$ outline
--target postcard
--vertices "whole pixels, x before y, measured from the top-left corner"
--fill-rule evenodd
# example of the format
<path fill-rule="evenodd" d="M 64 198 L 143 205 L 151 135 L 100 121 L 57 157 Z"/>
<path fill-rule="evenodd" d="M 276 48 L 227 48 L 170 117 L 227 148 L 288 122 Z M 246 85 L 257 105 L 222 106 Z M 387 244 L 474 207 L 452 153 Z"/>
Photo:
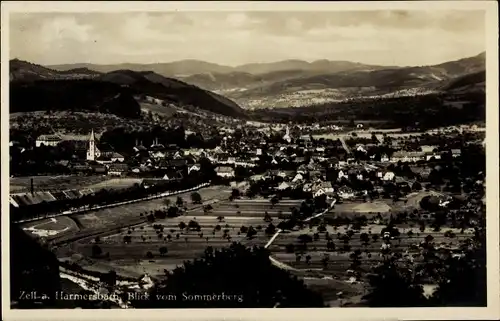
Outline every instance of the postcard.
<path fill-rule="evenodd" d="M 130 2 L 10 1 L 2 4 L 2 300 L 4 320 L 70 319 L 273 320 L 383 320 L 498 319 L 500 312 L 498 94 L 498 5 L 493 1 L 329 2 Z"/>

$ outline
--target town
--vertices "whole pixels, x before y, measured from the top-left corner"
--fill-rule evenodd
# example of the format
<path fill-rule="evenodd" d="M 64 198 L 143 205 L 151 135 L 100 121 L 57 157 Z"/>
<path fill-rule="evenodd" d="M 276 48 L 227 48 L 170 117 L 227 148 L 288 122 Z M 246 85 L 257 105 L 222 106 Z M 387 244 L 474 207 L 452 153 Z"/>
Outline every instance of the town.
<path fill-rule="evenodd" d="M 102 280 L 94 275 L 110 270 L 122 278 L 125 285 L 113 286 L 128 297 L 138 289 L 146 289 L 185 259 L 194 259 L 208 247 L 216 249 L 236 241 L 249 245 L 261 245 L 269 249 L 274 264 L 296 275 L 314 277 L 313 289 L 330 285 L 337 290 L 327 294 L 331 306 L 360 305 L 368 280 L 367 270 L 388 254 L 392 245 L 394 254 L 412 262 L 426 262 L 421 242 L 434 244 L 436 251 L 447 251 L 461 256 L 461 243 L 474 234 L 485 208 L 485 130 L 477 125 L 464 125 L 419 132 L 366 128 L 362 122 L 345 126 L 320 125 L 268 124 L 237 121 L 219 128 L 219 136 L 215 145 L 194 128 L 177 127 L 163 129 L 177 132 L 184 139 L 175 144 L 160 135 L 125 136 L 131 141 L 121 141 L 120 150 L 96 137 L 107 137 L 96 128 L 72 141 L 56 135 L 40 135 L 28 146 L 11 140 L 10 149 L 12 173 L 20 172 L 11 176 L 11 217 L 33 236 L 55 245 L 68 278 L 96 287 Z M 432 290 L 436 279 L 423 269 L 417 279 Z M 45 173 L 49 176 L 28 176 L 34 172 Z M 120 305 L 133 304 L 125 299 Z"/>
<path fill-rule="evenodd" d="M 482 317 L 493 316 L 497 262 L 486 255 L 495 251 L 496 202 L 492 202 L 491 179 L 497 179 L 494 140 L 496 107 L 489 98 L 496 84 L 487 81 L 496 70 L 489 65 L 497 57 L 486 47 L 488 14 L 480 1 L 475 8 L 442 10 L 325 10 L 317 4 L 301 3 L 316 10 L 277 11 L 243 8 L 244 2 L 231 3 L 234 11 L 207 9 L 225 4 L 206 2 L 207 10 L 157 10 L 146 3 L 144 11 L 91 12 L 81 11 L 8 12 L 9 61 L 2 61 L 9 71 L 8 105 L 1 108 L 9 128 L 3 149 L 9 161 L 1 162 L 10 188 L 4 190 L 8 244 L 10 303 L 11 310 L 36 310 L 37 316 L 54 309 L 159 309 L 163 316 L 175 317 L 165 309 L 270 309 L 339 308 L 344 312 L 369 311 L 369 315 L 400 319 L 419 318 L 420 308 L 437 308 L 430 316 L 440 319 L 452 311 L 469 320 L 477 309 Z M 406 318 L 404 308 L 415 308 Z"/>

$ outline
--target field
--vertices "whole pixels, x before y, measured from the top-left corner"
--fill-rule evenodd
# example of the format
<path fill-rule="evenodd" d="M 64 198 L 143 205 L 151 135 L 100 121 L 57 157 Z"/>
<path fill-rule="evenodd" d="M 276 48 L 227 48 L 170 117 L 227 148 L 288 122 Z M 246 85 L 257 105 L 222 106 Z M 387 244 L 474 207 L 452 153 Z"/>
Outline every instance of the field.
<path fill-rule="evenodd" d="M 345 202 L 340 204 L 336 204 L 334 209 L 330 213 L 353 213 L 366 214 L 373 213 L 373 214 L 377 213 L 381 213 L 381 214 L 389 212 L 392 210 L 391 206 L 387 204 L 387 202 L 376 200 L 372 202 Z"/>
<path fill-rule="evenodd" d="M 298 269 L 317 269 L 322 271 L 321 273 L 326 275 L 330 274 L 340 275 L 344 274 L 349 267 L 350 263 L 349 255 L 355 250 L 359 248 L 363 252 L 361 256 L 362 263 L 362 267 L 367 268 L 372 264 L 378 262 L 381 258 L 379 254 L 383 242 L 379 236 L 375 242 L 372 235 L 379 235 L 384 225 L 374 225 L 370 224 L 354 234 L 347 244 L 351 247 L 349 251 L 343 251 L 344 244 L 343 240 L 338 239 L 338 233 L 343 234 L 347 231 L 345 227 L 340 227 L 336 229 L 331 226 L 327 226 L 327 231 L 333 239 L 335 246 L 335 251 L 328 251 L 326 245 L 325 233 L 319 233 L 319 239 L 308 244 L 301 260 L 297 262 L 296 257 L 294 253 L 286 253 L 285 245 L 290 244 L 294 244 L 296 248 L 300 246 L 298 236 L 302 234 L 308 234 L 312 236 L 317 232 L 316 228 L 311 229 L 307 228 L 300 230 L 280 234 L 273 243 L 270 248 L 275 258 L 284 263 Z M 393 252 L 404 252 L 408 250 L 409 246 L 419 244 L 429 235 L 433 236 L 433 241 L 436 245 L 451 248 L 458 246 L 460 240 L 471 236 L 472 231 L 467 230 L 460 234 L 460 229 L 446 228 L 439 232 L 434 232 L 431 228 L 427 228 L 423 233 L 417 227 L 407 228 L 398 228 L 401 234 L 398 239 L 392 241 Z M 330 262 L 325 270 L 321 264 L 321 259 L 325 254 L 329 254 Z M 368 245 L 363 245 L 360 237 L 361 233 L 367 233 L 370 238 Z M 445 237 L 444 233 L 450 229 L 456 236 L 452 238 Z M 306 255 L 311 255 L 311 263 L 307 264 L 304 259 Z M 411 230 L 412 236 L 407 234 Z"/>
<path fill-rule="evenodd" d="M 266 212 L 271 216 L 274 226 L 279 222 L 278 215 L 292 212 L 291 208 L 300 206 L 301 200 L 282 200 L 273 207 L 268 199 L 242 199 L 229 201 L 230 187 L 215 186 L 199 190 L 205 204 L 211 204 L 213 208 L 206 213 L 200 205 L 192 204 L 189 193 L 180 196 L 186 201 L 187 212 L 179 217 L 146 222 L 100 234 L 98 238 L 94 235 L 69 244 L 70 251 L 57 252 L 60 260 L 77 262 L 86 269 L 102 272 L 113 270 L 122 276 L 138 277 L 146 273 L 155 278 L 162 278 L 167 270 L 175 269 L 186 261 L 200 257 L 208 246 L 215 248 L 223 248 L 236 241 L 249 246 L 268 244 L 274 235 L 264 232 L 269 223 L 263 220 Z M 369 219 L 369 224 L 354 232 L 348 242 L 341 238 L 348 230 L 348 226 L 335 227 L 327 225 L 325 231 L 319 233 L 316 226 L 280 233 L 268 247 L 276 264 L 298 276 L 312 289 L 322 293 L 326 302 L 331 306 L 347 305 L 354 306 L 361 303 L 361 299 L 366 290 L 366 272 L 381 260 L 380 252 L 383 242 L 380 236 L 384 225 L 372 224 Z M 47 220 L 25 225 L 25 230 L 43 229 L 62 230 L 66 228 L 90 230 L 109 226 L 110 230 L 119 224 L 138 217 L 140 212 L 147 212 L 165 207 L 165 199 L 159 199 L 76 215 L 74 223 L 68 216 L 55 221 Z M 398 226 L 400 236 L 391 241 L 392 252 L 397 252 L 416 262 L 420 261 L 418 245 L 428 236 L 432 236 L 437 248 L 453 249 L 458 247 L 460 241 L 471 236 L 472 231 L 447 228 L 437 232 L 428 227 L 423 233 L 416 227 Z M 392 205 L 392 201 L 378 200 L 370 203 L 350 202 L 339 203 L 326 215 L 367 215 L 370 220 L 370 213 L 390 213 L 400 204 Z M 360 261 L 361 278 L 354 281 L 349 273 L 352 261 L 350 254 L 357 249 L 361 250 Z M 312 239 L 305 247 L 298 237 L 303 234 L 311 235 Z M 92 257 L 93 248 L 97 243 L 103 253 L 97 258 Z M 187 225 L 192 221 L 199 223 L 199 230 L 182 226 L 181 222 Z M 257 233 L 251 238 L 247 237 L 245 228 L 253 227 Z M 326 231 L 333 240 L 334 248 L 327 249 Z M 413 204 L 428 193 L 412 194 Z M 363 243 L 361 236 L 365 232 L 369 239 Z M 455 233 L 451 238 L 444 235 L 447 231 Z M 326 255 L 329 259 L 326 265 L 321 261 Z M 178 196 L 173 196 L 169 198 L 173 204 Z"/>
<path fill-rule="evenodd" d="M 177 197 L 182 197 L 185 202 L 188 209 L 201 206 L 192 203 L 190 197 L 191 193 L 178 194 L 178 195 L 141 202 L 124 205 L 110 208 L 102 209 L 81 214 L 74 215 L 73 217 L 79 224 L 81 228 L 95 228 L 107 225 L 112 226 L 118 222 L 133 218 L 139 217 L 141 213 L 147 213 L 154 210 L 165 209 L 165 200 L 168 198 L 173 205 L 176 201 Z M 230 196 L 230 191 L 227 187 L 216 186 L 199 189 L 199 192 L 204 202 L 213 202 L 222 199 L 226 199 Z"/>
<path fill-rule="evenodd" d="M 79 231 L 78 227 L 74 221 L 68 217 L 62 216 L 54 218 L 46 219 L 28 223 L 22 225 L 23 230 L 37 236 L 43 237 L 59 235 L 60 234 L 73 233 Z"/>
<path fill-rule="evenodd" d="M 179 217 L 162 220 L 157 220 L 153 223 L 146 223 L 129 229 L 124 229 L 119 233 L 101 237 L 100 246 L 104 253 L 109 253 L 109 259 L 88 260 L 84 264 L 86 268 L 102 271 L 108 271 L 114 269 L 125 275 L 138 276 L 146 272 L 157 277 L 163 274 L 163 269 L 172 269 L 186 261 L 199 257 L 208 246 L 219 248 L 227 246 L 232 242 L 240 242 L 247 245 L 265 245 L 272 235 L 266 235 L 264 230 L 269 224 L 263 220 L 266 210 L 277 224 L 277 216 L 280 211 L 284 213 L 290 212 L 290 207 L 300 205 L 300 201 L 286 200 L 272 207 L 269 200 L 235 200 L 212 203 L 213 209 L 208 213 L 204 213 L 200 207 L 191 207 L 187 214 Z M 71 247 L 77 252 L 87 257 L 91 255 L 94 237 L 74 243 Z M 180 221 L 187 224 L 192 220 L 196 221 L 202 227 L 200 231 L 181 230 L 179 226 Z M 251 239 L 246 239 L 246 233 L 239 232 L 242 226 L 248 227 L 253 226 L 258 233 Z M 162 237 L 153 227 L 154 223 L 163 225 Z M 215 190 L 208 190 L 202 194 L 203 199 L 207 199 L 211 192 L 215 194 Z M 162 256 L 158 250 L 162 247 L 168 248 L 168 253 Z M 131 241 L 128 245 L 123 242 L 126 235 L 131 236 Z M 155 256 L 151 259 L 145 256 L 148 251 Z M 225 229 L 231 240 L 223 237 Z M 215 231 L 216 225 L 220 225 L 220 230 Z M 218 216 L 223 216 L 219 222 Z"/>
<path fill-rule="evenodd" d="M 16 193 L 29 192 L 31 181 L 32 177 L 35 191 L 48 190 L 58 190 L 79 189 L 88 187 L 95 184 L 101 183 L 109 179 L 108 177 L 100 175 L 88 176 L 82 176 L 63 175 L 59 176 L 43 176 L 21 177 L 10 177 L 10 193 Z"/>
<path fill-rule="evenodd" d="M 307 249 L 301 250 L 302 244 L 298 238 L 302 233 L 312 236 L 317 232 L 316 228 L 310 229 L 308 228 L 287 233 L 280 233 L 273 243 L 269 248 L 274 258 L 286 267 L 294 274 L 301 275 L 308 286 L 323 295 L 325 301 L 331 306 L 347 305 L 354 306 L 361 304 L 362 298 L 366 290 L 366 280 L 364 276 L 375 265 L 383 259 L 380 253 L 382 242 L 379 236 L 375 241 L 372 236 L 380 234 L 383 225 L 368 225 L 355 233 L 347 244 L 348 249 L 343 247 L 347 245 L 338 237 L 338 233 L 344 234 L 348 230 L 344 227 L 335 229 L 331 226 L 327 226 L 327 231 L 333 239 L 335 249 L 327 250 L 327 242 L 325 232 L 319 233 L 319 238 L 307 244 Z M 467 230 L 462 233 L 459 229 L 445 228 L 440 232 L 433 232 L 431 228 L 421 233 L 417 228 L 398 228 L 401 234 L 399 238 L 391 241 L 392 252 L 398 252 L 404 256 L 408 254 L 410 260 L 420 261 L 418 245 L 429 235 L 433 236 L 433 241 L 438 249 L 442 247 L 448 249 L 457 248 L 460 241 L 472 236 L 473 231 Z M 362 272 L 360 279 L 351 279 L 349 272 L 352 261 L 350 254 L 357 249 L 361 250 L 360 260 L 361 264 L 359 268 Z M 370 241 L 364 245 L 360 238 L 361 233 L 367 233 Z M 450 238 L 444 236 L 445 230 L 454 232 L 456 237 Z M 295 248 L 294 253 L 287 252 L 286 246 L 292 244 Z M 325 266 L 322 261 L 325 256 L 329 258 Z M 407 235 L 410 230 L 414 235 Z M 341 293 L 342 297 L 337 296 Z"/>
<path fill-rule="evenodd" d="M 86 187 L 96 190 L 103 189 L 124 189 L 132 186 L 137 183 L 138 184 L 140 184 L 142 180 L 138 178 L 111 178 L 113 179 L 108 179 L 92 185 Z"/>

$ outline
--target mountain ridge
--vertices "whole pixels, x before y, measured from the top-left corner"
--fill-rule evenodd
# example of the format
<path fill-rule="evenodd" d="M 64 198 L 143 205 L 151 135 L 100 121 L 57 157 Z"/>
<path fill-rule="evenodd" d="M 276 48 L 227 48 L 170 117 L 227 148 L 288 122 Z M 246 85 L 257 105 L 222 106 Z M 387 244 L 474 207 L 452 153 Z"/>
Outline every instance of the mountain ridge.
<path fill-rule="evenodd" d="M 176 79 L 164 77 L 151 71 L 138 72 L 125 69 L 104 73 L 95 72 L 84 67 L 73 68 L 68 71 L 58 71 L 17 59 L 9 62 L 10 76 L 10 88 L 15 97 L 10 107 L 10 112 L 23 111 L 31 111 L 35 108 L 50 109 L 52 105 L 58 108 L 64 108 L 64 104 L 80 99 L 85 100 L 80 104 L 75 104 L 80 108 L 94 110 L 99 102 L 126 91 L 125 96 L 140 95 L 149 95 L 163 100 L 168 103 L 174 103 L 182 105 L 189 105 L 219 114 L 239 118 L 245 118 L 245 112 L 236 103 L 229 99 Z M 35 104 L 34 101 L 22 98 L 26 94 L 44 97 L 44 104 Z M 86 100 L 85 95 L 91 96 L 89 90 L 95 90 L 98 97 Z M 49 97 L 53 95 L 62 97 Z M 35 107 L 28 105 L 33 103 Z"/>

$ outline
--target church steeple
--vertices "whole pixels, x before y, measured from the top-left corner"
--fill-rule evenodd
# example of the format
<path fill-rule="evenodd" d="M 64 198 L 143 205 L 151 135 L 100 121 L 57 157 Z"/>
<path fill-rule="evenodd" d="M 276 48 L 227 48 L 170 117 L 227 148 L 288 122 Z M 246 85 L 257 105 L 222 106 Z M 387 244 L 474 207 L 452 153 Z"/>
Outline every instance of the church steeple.
<path fill-rule="evenodd" d="M 92 130 L 90 136 L 89 142 L 89 146 L 87 152 L 87 160 L 94 161 L 96 157 L 96 150 L 95 141 L 95 137 L 93 129 Z"/>
<path fill-rule="evenodd" d="M 290 131 L 289 132 L 289 127 L 287 124 L 285 131 L 285 135 L 283 137 L 284 140 L 289 143 L 291 142 Z"/>

